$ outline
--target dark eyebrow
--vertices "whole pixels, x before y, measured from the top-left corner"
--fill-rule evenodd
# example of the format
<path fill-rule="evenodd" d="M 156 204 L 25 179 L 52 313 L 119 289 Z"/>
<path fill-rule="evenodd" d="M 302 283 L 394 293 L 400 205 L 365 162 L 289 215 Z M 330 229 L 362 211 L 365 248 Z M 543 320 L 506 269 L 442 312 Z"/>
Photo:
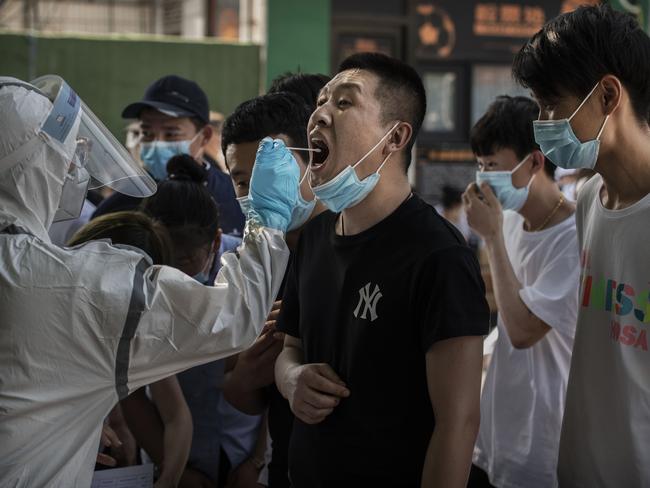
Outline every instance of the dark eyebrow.
<path fill-rule="evenodd" d="M 163 124 L 163 128 L 166 130 L 182 130 L 181 126 L 180 125 L 176 125 L 172 123 L 168 124 Z"/>
<path fill-rule="evenodd" d="M 350 89 L 354 90 L 358 92 L 362 92 L 360 87 L 357 83 L 349 82 L 344 82 L 337 86 L 336 89 Z"/>

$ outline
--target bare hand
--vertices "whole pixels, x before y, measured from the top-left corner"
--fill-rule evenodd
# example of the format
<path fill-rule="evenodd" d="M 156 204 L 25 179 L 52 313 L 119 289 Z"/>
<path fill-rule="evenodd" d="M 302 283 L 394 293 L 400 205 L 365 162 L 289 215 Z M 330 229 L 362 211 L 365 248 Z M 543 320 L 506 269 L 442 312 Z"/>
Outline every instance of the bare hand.
<path fill-rule="evenodd" d="M 340 402 L 341 398 L 346 398 L 351 394 L 345 384 L 327 363 L 298 365 L 287 372 L 287 394 L 291 410 L 299 419 L 308 424 L 316 424 L 322 422 Z"/>
<path fill-rule="evenodd" d="M 101 448 L 108 447 L 120 447 L 122 444 L 117 435 L 112 428 L 105 424 L 104 424 L 102 428 L 100 443 Z M 96 462 L 103 465 L 111 467 L 115 467 L 117 465 L 117 461 L 109 455 L 98 452 Z"/>
<path fill-rule="evenodd" d="M 277 332 L 275 328 L 275 324 L 267 322 L 262 333 L 250 348 L 240 353 L 232 373 L 230 381 L 234 381 L 241 385 L 246 385 L 246 388 L 251 391 L 270 385 L 274 382 L 274 368 L 275 360 L 282 350 L 284 338 L 284 334 Z"/>
<path fill-rule="evenodd" d="M 274 302 L 274 303 L 267 319 L 267 323 L 271 322 L 275 323 L 279 317 L 282 301 L 278 300 Z"/>
<path fill-rule="evenodd" d="M 468 222 L 471 228 L 487 242 L 499 236 L 502 231 L 503 219 L 503 211 L 500 203 L 489 185 L 484 181 L 479 188 L 475 183 L 471 183 L 462 197 L 464 204 Z"/>

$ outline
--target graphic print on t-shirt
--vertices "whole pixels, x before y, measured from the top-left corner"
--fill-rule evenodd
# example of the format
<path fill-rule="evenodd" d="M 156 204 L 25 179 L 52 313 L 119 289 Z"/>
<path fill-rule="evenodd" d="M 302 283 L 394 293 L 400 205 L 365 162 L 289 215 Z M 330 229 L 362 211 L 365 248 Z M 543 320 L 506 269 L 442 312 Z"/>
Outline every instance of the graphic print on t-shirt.
<path fill-rule="evenodd" d="M 609 329 L 609 336 L 614 342 L 647 352 L 648 350 L 647 331 L 641 324 L 646 325 L 650 323 L 650 289 L 641 290 L 621 281 L 615 277 L 597 276 L 590 274 L 591 261 L 590 250 L 586 248 L 582 250 L 581 261 L 582 272 L 581 283 L 581 307 L 603 312 L 609 312 L 613 315 Z"/>
<path fill-rule="evenodd" d="M 371 286 L 370 282 L 359 290 L 359 302 L 353 313 L 356 318 L 366 319 L 369 312 L 370 316 L 370 321 L 374 322 L 378 317 L 376 309 L 379 301 L 383 296 L 378 285 L 374 284 L 374 290 L 370 294 Z"/>

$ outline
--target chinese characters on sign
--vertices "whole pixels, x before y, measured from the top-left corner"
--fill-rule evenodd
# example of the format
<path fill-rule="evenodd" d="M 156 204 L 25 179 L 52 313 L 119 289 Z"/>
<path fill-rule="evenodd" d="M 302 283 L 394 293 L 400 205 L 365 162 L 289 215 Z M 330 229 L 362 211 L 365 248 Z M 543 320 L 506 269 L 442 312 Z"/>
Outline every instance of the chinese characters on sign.
<path fill-rule="evenodd" d="M 473 33 L 477 36 L 512 37 L 530 37 L 543 27 L 546 17 L 543 7 L 539 6 L 525 6 L 512 3 L 476 3 L 474 11 Z"/>

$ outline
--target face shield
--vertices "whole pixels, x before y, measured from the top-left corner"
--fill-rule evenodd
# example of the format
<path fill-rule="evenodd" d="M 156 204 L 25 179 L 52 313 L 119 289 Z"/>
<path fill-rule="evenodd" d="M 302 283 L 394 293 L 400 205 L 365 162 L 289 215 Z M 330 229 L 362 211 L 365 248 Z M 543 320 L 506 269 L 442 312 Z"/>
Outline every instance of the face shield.
<path fill-rule="evenodd" d="M 75 218 L 79 215 L 87 189 L 108 186 L 117 191 L 126 195 L 143 198 L 152 195 L 156 189 L 155 182 L 133 159 L 129 153 L 109 131 L 62 78 L 54 75 L 45 75 L 34 80 L 30 83 L 39 90 L 53 102 L 52 112 L 42 126 L 42 132 L 61 142 L 67 138 L 74 127 L 78 126 L 76 150 L 66 177 L 60 205 L 55 220 Z M 89 185 L 92 180 L 95 184 Z"/>
<path fill-rule="evenodd" d="M 77 145 L 74 158 L 71 163 L 69 171 L 66 175 L 59 205 L 54 218 L 54 222 L 58 222 L 77 218 L 81 213 L 86 194 L 90 184 L 91 178 L 85 167 L 86 162 L 91 149 L 92 142 L 84 139 L 77 139 Z"/>

